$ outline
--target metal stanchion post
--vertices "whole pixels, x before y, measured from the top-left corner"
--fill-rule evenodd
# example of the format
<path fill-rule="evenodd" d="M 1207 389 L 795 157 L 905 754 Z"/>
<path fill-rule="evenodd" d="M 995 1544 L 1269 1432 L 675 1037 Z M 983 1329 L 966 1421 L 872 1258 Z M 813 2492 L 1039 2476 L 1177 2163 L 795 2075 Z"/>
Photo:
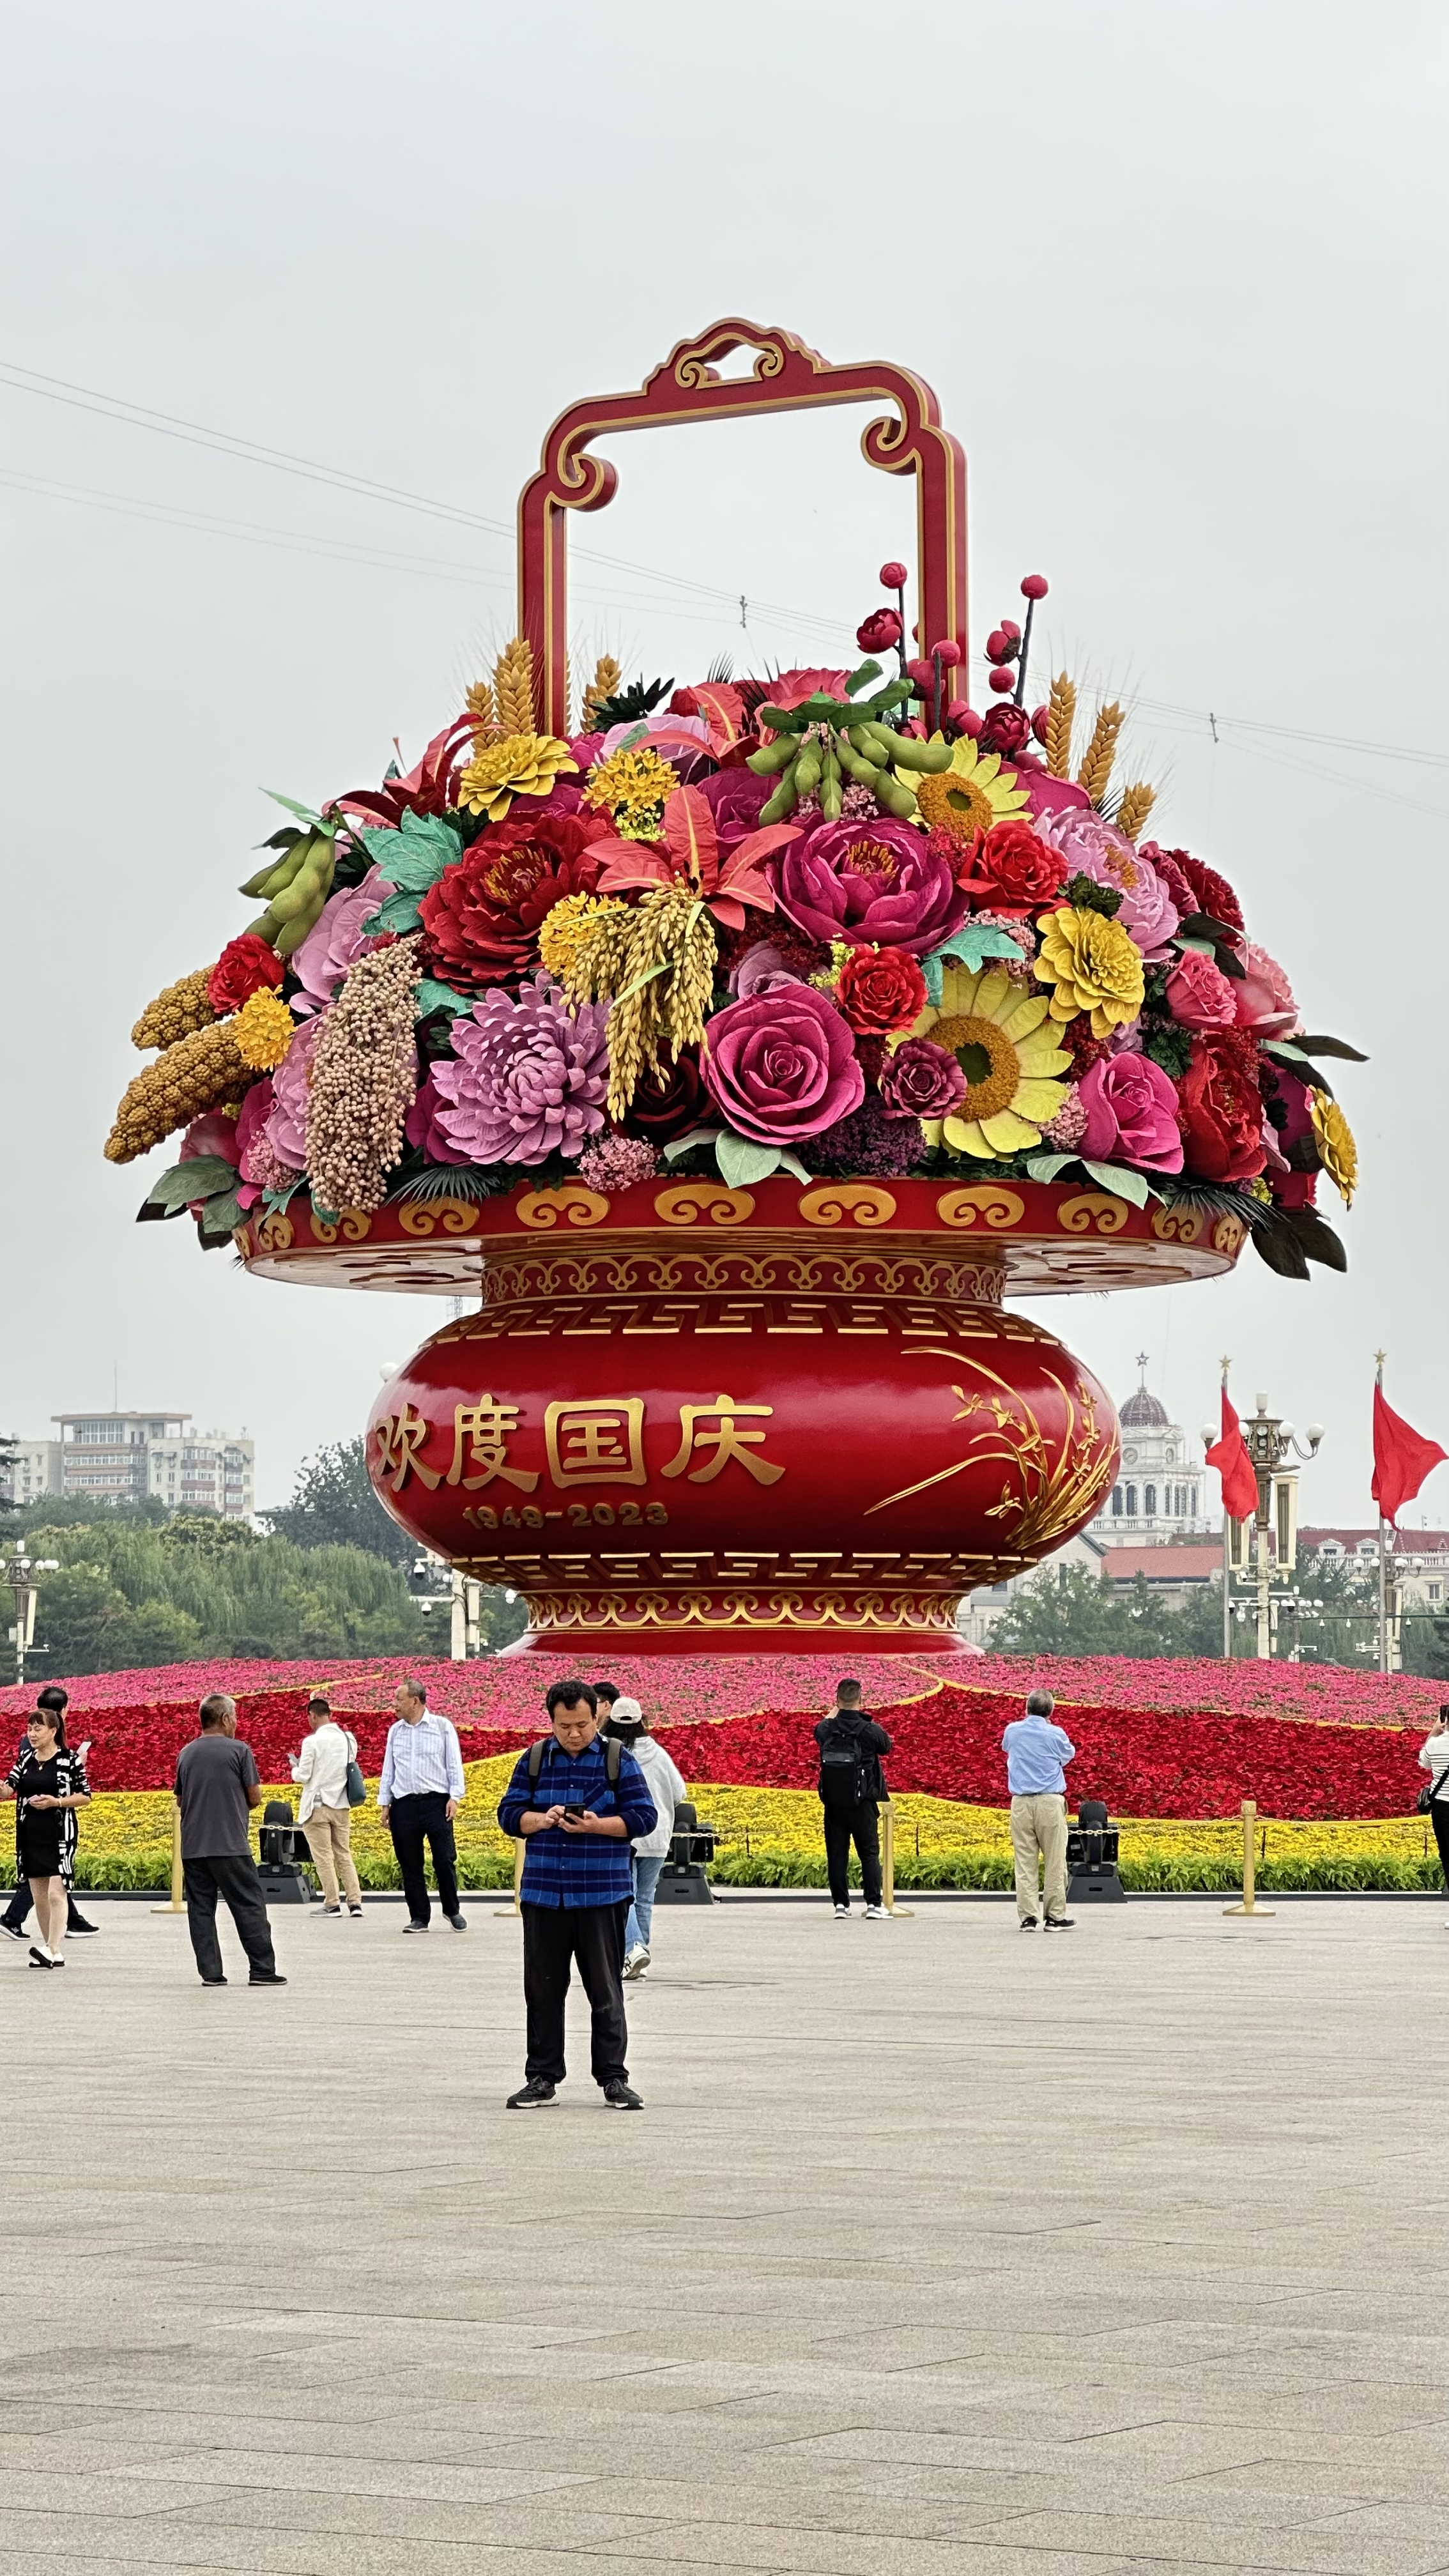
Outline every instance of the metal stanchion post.
<path fill-rule="evenodd" d="M 169 1904 L 151 1907 L 152 1914 L 178 1915 L 185 1911 L 184 1900 L 184 1875 L 181 1846 L 181 1821 L 179 1805 L 173 1805 L 173 1819 L 171 1889 Z"/>
<path fill-rule="evenodd" d="M 1255 1800 L 1242 1801 L 1243 1842 L 1243 1897 L 1241 1903 L 1224 1909 L 1224 1915 L 1271 1918 L 1275 1910 L 1259 1907 L 1256 1902 L 1255 1887 L 1255 1833 L 1257 1813 Z"/>
<path fill-rule="evenodd" d="M 888 1798 L 883 1804 L 884 1829 L 882 1859 L 883 1904 L 888 1916 L 910 1919 L 914 1910 L 900 1907 L 895 1902 L 894 1879 L 895 1839 L 895 1812 L 893 1802 Z"/>
<path fill-rule="evenodd" d="M 520 1894 L 525 1856 L 525 1842 L 521 1836 L 516 1838 L 512 1904 L 507 1907 L 493 1909 L 496 1917 L 517 1916 L 521 1914 L 521 1899 Z"/>

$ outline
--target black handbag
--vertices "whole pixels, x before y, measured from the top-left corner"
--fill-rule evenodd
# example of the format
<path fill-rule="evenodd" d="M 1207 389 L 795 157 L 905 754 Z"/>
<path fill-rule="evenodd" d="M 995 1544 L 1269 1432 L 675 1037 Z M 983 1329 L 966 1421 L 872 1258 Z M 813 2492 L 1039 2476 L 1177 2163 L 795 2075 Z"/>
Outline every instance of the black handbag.
<path fill-rule="evenodd" d="M 1449 1765 L 1445 1765 L 1420 1791 L 1416 1803 L 1416 1813 L 1427 1816 L 1432 1810 L 1438 1791 L 1449 1775 Z"/>

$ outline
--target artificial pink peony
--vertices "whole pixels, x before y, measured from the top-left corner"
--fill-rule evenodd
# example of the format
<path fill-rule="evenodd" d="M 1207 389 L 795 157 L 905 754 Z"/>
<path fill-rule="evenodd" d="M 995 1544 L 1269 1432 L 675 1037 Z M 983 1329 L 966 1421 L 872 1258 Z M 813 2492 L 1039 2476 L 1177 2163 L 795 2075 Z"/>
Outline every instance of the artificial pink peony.
<path fill-rule="evenodd" d="M 1149 962 L 1161 961 L 1168 953 L 1167 945 L 1178 928 L 1180 915 L 1156 869 L 1124 837 L 1088 808 L 1045 812 L 1036 818 L 1037 835 L 1060 853 L 1066 864 L 1067 880 L 1080 873 L 1105 888 L 1116 890 L 1122 898 L 1116 917 Z"/>
<path fill-rule="evenodd" d="M 441 1122 L 441 1111 L 445 1105 L 437 1090 L 430 1064 L 405 1121 L 404 1133 L 408 1143 L 421 1150 L 428 1161 L 435 1164 L 456 1165 L 466 1163 L 469 1157 L 453 1145 Z"/>
<path fill-rule="evenodd" d="M 1165 986 L 1167 1005 L 1179 1024 L 1197 1031 L 1233 1025 L 1237 1016 L 1236 981 L 1224 975 L 1212 959 L 1199 951 L 1185 950 Z"/>
<path fill-rule="evenodd" d="M 727 1005 L 708 1023 L 700 1057 L 708 1092 L 731 1127 L 741 1134 L 774 1145 L 817 1134 L 858 1108 L 866 1088 L 849 1026 L 832 1003 L 814 987 L 792 984 Z"/>
<path fill-rule="evenodd" d="M 765 867 L 783 912 L 810 936 L 821 941 L 905 949 L 918 955 L 927 953 L 961 925 L 969 909 L 969 896 L 956 883 L 949 854 L 910 823 L 876 816 L 822 824 L 770 856 Z"/>
<path fill-rule="evenodd" d="M 517 998 L 493 990 L 452 1023 L 451 1056 L 436 1059 L 430 1071 L 440 1101 L 439 1122 L 454 1146 L 471 1162 L 538 1165 L 555 1152 L 575 1158 L 589 1135 L 602 1131 L 610 1068 L 605 1039 L 609 1005 L 603 1002 L 572 1007 L 543 971 L 522 984 Z"/>
<path fill-rule="evenodd" d="M 266 1145 L 277 1160 L 299 1171 L 305 1168 L 308 1092 L 317 1045 L 330 1014 L 330 1006 L 324 1006 L 310 1019 L 303 1022 L 282 1061 L 272 1075 L 273 1104 L 264 1129 Z"/>
<path fill-rule="evenodd" d="M 178 1161 L 214 1156 L 231 1162 L 235 1168 L 240 1162 L 240 1121 L 220 1110 L 201 1115 L 189 1125 L 181 1139 Z M 265 1086 L 270 1101 L 270 1083 Z M 244 1098 L 242 1112 L 244 1118 L 246 1105 Z"/>
<path fill-rule="evenodd" d="M 1301 1026 L 1300 1012 L 1284 969 L 1264 950 L 1250 942 L 1245 949 L 1246 976 L 1232 981 L 1237 1026 L 1248 1028 L 1259 1038 L 1286 1038 Z"/>
<path fill-rule="evenodd" d="M 758 992 L 768 992 L 781 986 L 804 980 L 791 970 L 778 948 L 768 941 L 759 941 L 744 952 L 730 972 L 729 988 L 736 998 L 745 999 Z"/>
<path fill-rule="evenodd" d="M 1147 1170 L 1177 1172 L 1183 1168 L 1183 1144 L 1177 1121 L 1177 1087 L 1163 1069 L 1145 1055 L 1125 1054 L 1099 1061 L 1084 1075 L 1078 1095 L 1086 1118 L 1078 1150 L 1085 1159 L 1123 1163 Z"/>
<path fill-rule="evenodd" d="M 364 936 L 362 924 L 374 914 L 394 890 L 374 866 L 356 887 L 344 889 L 330 897 L 313 929 L 297 949 L 290 963 L 302 989 L 291 998 L 295 1016 L 304 1019 L 335 999 L 338 986 L 350 966 L 376 945 L 374 937 Z"/>

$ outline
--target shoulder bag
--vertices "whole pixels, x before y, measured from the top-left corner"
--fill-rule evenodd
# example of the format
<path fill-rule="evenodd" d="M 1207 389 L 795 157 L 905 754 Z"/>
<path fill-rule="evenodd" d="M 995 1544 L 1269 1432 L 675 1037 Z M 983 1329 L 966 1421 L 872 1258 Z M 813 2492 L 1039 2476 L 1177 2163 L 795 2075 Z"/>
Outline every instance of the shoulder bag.
<path fill-rule="evenodd" d="M 351 1809 L 366 1803 L 366 1788 L 362 1770 L 357 1756 L 356 1740 L 349 1731 L 346 1738 L 351 1750 L 346 1769 L 345 1780 L 346 1802 Z"/>

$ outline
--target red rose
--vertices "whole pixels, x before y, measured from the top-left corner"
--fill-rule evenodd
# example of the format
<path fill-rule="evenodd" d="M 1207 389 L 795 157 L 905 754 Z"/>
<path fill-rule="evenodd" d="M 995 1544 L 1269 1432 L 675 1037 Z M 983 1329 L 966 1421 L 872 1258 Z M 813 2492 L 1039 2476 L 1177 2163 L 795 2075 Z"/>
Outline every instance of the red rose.
<path fill-rule="evenodd" d="M 976 842 L 968 888 L 978 909 L 1025 912 L 1056 896 L 1065 880 L 1066 862 L 1060 853 L 1037 837 L 1027 824 L 1017 819 L 1006 819 L 991 826 Z"/>
<path fill-rule="evenodd" d="M 644 1073 L 624 1120 L 624 1133 L 661 1146 L 703 1122 L 710 1114 L 710 1105 L 699 1070 L 696 1050 L 684 1049 L 676 1063 L 656 1073 Z"/>
<path fill-rule="evenodd" d="M 856 640 L 859 647 L 868 654 L 895 648 L 900 644 L 903 632 L 901 620 L 896 610 L 886 607 L 877 610 L 867 617 L 857 629 Z"/>
<path fill-rule="evenodd" d="M 591 855 L 590 844 L 609 830 L 606 819 L 551 812 L 508 821 L 485 830 L 422 898 L 421 912 L 430 969 L 459 991 L 480 992 L 526 973 L 537 962 L 539 926 L 554 904 L 569 894 L 595 891 L 602 863 Z"/>
<path fill-rule="evenodd" d="M 1031 719 L 1024 707 L 1013 704 L 1000 703 L 991 707 L 984 716 L 978 741 L 983 750 L 1010 758 L 1024 750 L 1031 736 Z"/>
<path fill-rule="evenodd" d="M 842 968 L 837 988 L 840 1006 L 851 1027 L 859 1033 L 889 1034 L 909 1028 L 925 1006 L 927 996 L 924 975 L 915 958 L 899 948 L 886 947 L 874 950 L 862 947 L 851 950 Z"/>
<path fill-rule="evenodd" d="M 1189 1070 L 1177 1088 L 1187 1170 L 1211 1181 L 1241 1183 L 1262 1173 L 1266 1159 L 1262 1138 L 1263 1106 L 1255 1075 L 1257 1047 L 1240 1031 L 1222 1029 L 1195 1038 Z"/>
<path fill-rule="evenodd" d="M 211 973 L 207 990 L 212 1009 L 221 1017 L 239 1010 L 258 989 L 280 987 L 286 970 L 282 959 L 261 936 L 247 931 L 227 943 Z"/>

